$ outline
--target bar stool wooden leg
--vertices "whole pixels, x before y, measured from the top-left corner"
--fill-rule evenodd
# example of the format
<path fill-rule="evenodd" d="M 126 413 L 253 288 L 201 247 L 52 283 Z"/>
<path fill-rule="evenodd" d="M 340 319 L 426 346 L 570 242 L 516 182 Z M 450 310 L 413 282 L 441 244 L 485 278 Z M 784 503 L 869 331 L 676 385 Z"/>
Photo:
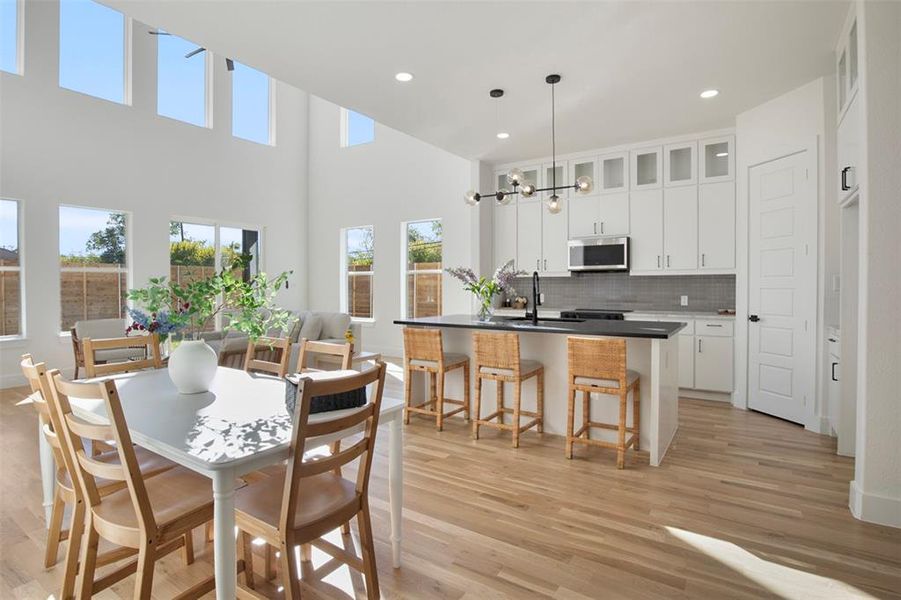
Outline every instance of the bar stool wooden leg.
<path fill-rule="evenodd" d="M 544 417 L 544 371 L 543 368 L 539 371 L 537 378 L 537 390 L 536 388 L 537 396 L 537 411 L 538 415 L 537 428 L 537 433 L 543 433 Z"/>
<path fill-rule="evenodd" d="M 471 420 L 470 411 L 470 367 L 469 362 L 466 362 L 463 367 L 463 383 L 464 387 L 463 394 L 464 409 L 463 413 L 465 422 Z"/>
<path fill-rule="evenodd" d="M 627 404 L 628 392 L 625 390 L 620 393 L 620 405 L 618 430 L 617 453 L 617 469 L 624 469 L 625 440 L 627 409 Z"/>
<path fill-rule="evenodd" d="M 570 384 L 568 394 L 568 406 L 567 429 L 565 447 L 565 457 L 568 459 L 572 459 L 573 455 L 573 440 L 575 412 L 575 403 L 576 391 L 574 387 Z"/>
<path fill-rule="evenodd" d="M 472 420 L 472 437 L 477 440 L 479 439 L 479 421 L 481 418 L 480 412 L 481 398 L 482 378 L 477 375 L 476 378 L 474 405 L 474 417 Z"/>
<path fill-rule="evenodd" d="M 634 444 L 633 446 L 634 450 L 638 451 L 640 446 L 640 387 L 639 380 L 636 381 L 632 391 L 633 399 L 633 422 Z"/>
<path fill-rule="evenodd" d="M 435 374 L 436 384 L 436 404 L 437 412 L 436 419 L 438 432 L 443 431 L 444 405 L 444 388 L 446 372 L 438 372 Z"/>
<path fill-rule="evenodd" d="M 582 409 L 582 419 L 583 429 L 580 438 L 589 439 L 590 435 L 590 392 L 583 390 Z"/>
<path fill-rule="evenodd" d="M 513 419 L 513 438 L 512 443 L 514 449 L 519 447 L 520 428 L 521 408 L 521 396 L 522 384 L 521 380 L 514 381 L 514 396 Z"/>
<path fill-rule="evenodd" d="M 405 369 L 404 376 L 404 394 L 405 398 L 404 417 L 404 423 L 408 425 L 410 422 L 410 413 L 409 408 L 412 404 L 412 383 L 413 371 L 410 369 Z"/>
<path fill-rule="evenodd" d="M 504 412 L 505 406 L 505 382 L 498 380 L 496 381 L 497 387 L 497 407 L 498 411 L 497 418 L 498 423 L 503 424 L 505 423 L 505 416 Z"/>
<path fill-rule="evenodd" d="M 430 407 L 434 410 L 435 406 L 437 402 L 437 398 L 436 383 L 437 377 L 436 373 L 430 371 L 428 376 L 429 378 L 430 393 L 429 402 Z"/>

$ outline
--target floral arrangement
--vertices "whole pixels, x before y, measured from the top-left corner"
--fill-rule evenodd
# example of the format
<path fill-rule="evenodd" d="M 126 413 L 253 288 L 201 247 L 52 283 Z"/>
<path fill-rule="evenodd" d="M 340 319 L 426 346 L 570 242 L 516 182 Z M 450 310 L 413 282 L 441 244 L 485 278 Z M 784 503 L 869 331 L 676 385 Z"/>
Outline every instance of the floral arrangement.
<path fill-rule="evenodd" d="M 493 298 L 502 292 L 512 294 L 516 293 L 511 283 L 515 277 L 526 275 L 525 271 L 517 271 L 513 266 L 513 260 L 511 259 L 496 269 L 491 279 L 481 276 L 477 277 L 471 268 L 466 267 L 450 268 L 446 270 L 450 275 L 464 283 L 464 289 L 472 293 L 478 298 L 480 303 L 479 318 L 485 320 L 491 316 Z"/>
<path fill-rule="evenodd" d="M 150 278 L 146 287 L 129 290 L 128 298 L 143 309 L 128 309 L 133 322 L 126 330 L 126 334 L 146 331 L 159 334 L 162 340 L 177 332 L 183 332 L 195 339 L 219 312 L 229 315 L 224 330 L 240 331 L 255 340 L 266 335 L 267 331 L 274 329 L 284 330 L 294 318 L 290 312 L 276 307 L 274 298 L 292 272 L 284 272 L 271 280 L 265 273 L 260 273 L 245 281 L 242 273 L 252 257 L 243 255 L 214 275 L 182 285 L 162 277 Z"/>

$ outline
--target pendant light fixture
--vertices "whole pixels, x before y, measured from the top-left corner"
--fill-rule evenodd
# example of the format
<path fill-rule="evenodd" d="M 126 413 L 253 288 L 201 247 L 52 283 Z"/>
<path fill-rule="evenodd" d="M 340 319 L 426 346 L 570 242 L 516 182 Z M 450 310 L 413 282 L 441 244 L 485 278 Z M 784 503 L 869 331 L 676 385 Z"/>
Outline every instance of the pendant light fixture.
<path fill-rule="evenodd" d="M 514 190 L 500 189 L 491 194 L 499 204 L 506 205 L 512 201 L 512 196 L 518 194 L 525 198 L 531 197 L 537 192 L 552 192 L 545 202 L 550 214 L 558 214 L 562 208 L 562 200 L 557 193 L 558 190 L 572 189 L 579 192 L 586 193 L 593 189 L 593 180 L 587 176 L 579 176 L 574 184 L 558 186 L 556 180 L 555 106 L 555 85 L 561 81 L 561 76 L 557 74 L 551 74 L 544 79 L 551 87 L 551 106 L 552 110 L 551 123 L 552 153 L 551 187 L 537 188 L 534 182 L 527 181 L 523 172 L 517 168 L 512 169 L 505 177 Z M 464 195 L 464 200 L 468 206 L 476 206 L 485 195 L 470 189 Z M 496 89 L 490 92 L 491 97 L 500 98 L 503 94 L 503 90 Z"/>

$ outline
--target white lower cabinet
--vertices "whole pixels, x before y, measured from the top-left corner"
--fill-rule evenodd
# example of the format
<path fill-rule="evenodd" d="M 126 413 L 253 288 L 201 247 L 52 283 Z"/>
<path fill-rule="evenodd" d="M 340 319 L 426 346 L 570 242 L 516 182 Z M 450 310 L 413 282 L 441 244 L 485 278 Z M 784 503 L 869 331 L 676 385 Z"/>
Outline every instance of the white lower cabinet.
<path fill-rule="evenodd" d="M 731 393 L 733 388 L 733 337 L 695 335 L 694 389 Z"/>

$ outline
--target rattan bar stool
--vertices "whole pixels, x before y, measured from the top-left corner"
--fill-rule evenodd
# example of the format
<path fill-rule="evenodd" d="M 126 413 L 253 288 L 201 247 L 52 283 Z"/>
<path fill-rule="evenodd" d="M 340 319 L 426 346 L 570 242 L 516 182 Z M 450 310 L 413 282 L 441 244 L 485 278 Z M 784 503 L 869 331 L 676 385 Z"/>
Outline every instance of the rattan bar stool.
<path fill-rule="evenodd" d="M 439 329 L 429 329 L 408 327 L 403 329 L 404 341 L 404 374 L 405 396 L 404 422 L 409 425 L 411 412 L 435 417 L 437 430 L 442 432 L 444 419 L 461 412 L 465 420 L 470 420 L 470 358 L 464 354 L 444 353 L 442 333 Z M 429 379 L 429 400 L 414 406 L 412 399 L 412 376 L 414 372 L 425 372 Z M 445 377 L 447 373 L 462 368 L 463 382 L 463 400 L 445 398 Z M 457 407 L 447 412 L 443 411 L 446 403 Z"/>
<path fill-rule="evenodd" d="M 540 362 L 532 360 L 521 360 L 519 337 L 514 333 L 496 333 L 474 332 L 473 337 L 476 371 L 475 408 L 472 420 L 472 434 L 475 439 L 479 439 L 479 427 L 486 426 L 512 432 L 512 446 L 518 448 L 521 433 L 535 426 L 538 433 L 543 433 L 544 373 L 544 367 Z M 482 418 L 480 412 L 482 380 L 496 381 L 497 385 L 497 410 Z M 522 383 L 533 377 L 537 377 L 537 408 L 535 412 L 521 410 L 521 393 Z M 504 401 L 504 385 L 507 381 L 514 384 L 513 408 L 506 408 Z M 505 422 L 505 414 L 512 414 L 513 418 L 510 424 Z M 525 424 L 520 424 L 523 416 L 533 418 Z"/>
<path fill-rule="evenodd" d="M 639 451 L 640 411 L 640 373 L 626 369 L 626 340 L 591 337 L 568 337 L 568 413 L 565 457 L 571 459 L 573 455 L 573 443 L 617 449 L 617 469 L 624 469 L 624 455 L 629 446 Z M 613 424 L 592 421 L 590 415 L 590 397 L 592 393 L 617 396 L 619 400 L 619 423 Z M 590 438 L 591 427 L 616 431 L 618 435 L 616 443 Z M 582 426 L 575 432 L 575 405 L 577 392 L 582 392 Z M 633 425 L 627 428 L 627 404 L 629 392 L 633 395 Z M 626 440 L 626 432 L 632 435 Z"/>

